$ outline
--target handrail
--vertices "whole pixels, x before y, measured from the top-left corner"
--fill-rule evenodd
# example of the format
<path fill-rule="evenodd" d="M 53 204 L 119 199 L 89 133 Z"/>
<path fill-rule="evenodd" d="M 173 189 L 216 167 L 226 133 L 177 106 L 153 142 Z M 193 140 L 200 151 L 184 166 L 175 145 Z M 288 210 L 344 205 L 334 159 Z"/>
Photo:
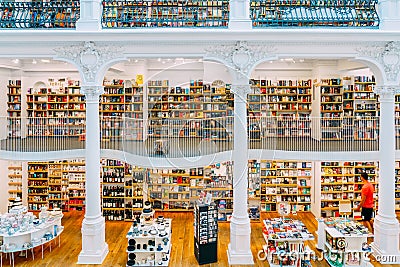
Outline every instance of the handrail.
<path fill-rule="evenodd" d="M 100 119 L 101 135 L 101 149 L 121 151 L 135 155 L 150 157 L 176 158 L 205 156 L 233 150 L 233 117 L 198 119 L 167 118 L 156 120 L 110 117 L 104 117 Z M 326 152 L 355 152 L 378 151 L 379 145 L 379 117 L 353 117 L 327 118 L 313 117 L 271 116 L 269 117 L 248 117 L 248 141 L 249 149 L 277 151 Z M 30 117 L 18 118 L 0 117 L 0 150 L 4 151 L 25 152 L 44 152 L 72 150 L 85 148 L 85 118 L 56 118 Z M 399 125 L 396 131 L 400 138 Z"/>
<path fill-rule="evenodd" d="M 215 1 L 193 0 L 132 0 L 134 1 L 120 0 L 116 1 L 112 0 L 105 0 L 103 3 L 103 11 L 102 24 L 103 28 L 122 28 L 163 27 L 205 28 L 225 28 L 228 26 L 229 14 L 229 0 L 223 0 Z"/>
<path fill-rule="evenodd" d="M 0 1 L 0 28 L 5 29 L 45 29 L 68 28 L 75 28 L 76 23 L 79 18 L 80 8 L 80 1 L 76 0 L 69 0 L 67 1 L 53 1 L 49 2 L 35 1 L 31 2 L 7 1 Z"/>
<path fill-rule="evenodd" d="M 253 23 L 253 27 L 257 28 L 274 27 L 323 27 L 346 28 L 378 28 L 380 20 L 377 11 L 377 6 L 378 0 L 369 0 L 365 1 L 351 0 L 260 0 L 252 0 L 250 4 L 250 12 Z"/>

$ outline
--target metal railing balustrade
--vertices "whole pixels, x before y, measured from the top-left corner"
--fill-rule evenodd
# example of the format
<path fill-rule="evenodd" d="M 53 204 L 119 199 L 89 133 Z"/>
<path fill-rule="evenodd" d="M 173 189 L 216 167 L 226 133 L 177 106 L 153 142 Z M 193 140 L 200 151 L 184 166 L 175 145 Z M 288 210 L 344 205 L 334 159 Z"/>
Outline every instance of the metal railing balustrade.
<path fill-rule="evenodd" d="M 100 137 L 101 149 L 121 151 L 135 155 L 147 157 L 179 158 L 196 157 L 214 154 L 233 150 L 233 117 L 202 119 L 188 119 L 168 118 L 157 120 L 148 120 L 128 118 L 105 117 L 100 119 Z M 379 151 L 379 117 L 349 117 L 333 118 L 307 117 L 303 118 L 270 116 L 272 117 L 248 117 L 248 139 L 249 149 L 273 151 L 330 152 L 358 152 Z M 28 117 L 18 118 L 0 117 L 0 150 L 11 152 L 49 152 L 81 149 L 85 149 L 85 119 L 67 118 L 37 118 Z M 400 149 L 400 126 L 396 126 L 396 149 Z M 400 117 L 395 119 L 400 122 Z"/>
<path fill-rule="evenodd" d="M 110 0 L 104 0 L 103 7 L 102 28 L 130 28 L 153 27 L 198 27 L 227 28 L 229 17 L 229 0 L 223 0 L 214 1 L 194 0 L 136 0 L 130 1 L 120 0 L 116 1 Z"/>
<path fill-rule="evenodd" d="M 0 1 L 0 29 L 45 29 L 68 28 L 75 28 L 76 23 L 79 18 L 80 12 L 80 1 L 76 0 L 70 0 L 66 1 L 51 1 L 47 2 L 41 1 L 24 2 L 20 1 Z"/>
<path fill-rule="evenodd" d="M 253 27 L 257 28 L 274 27 L 284 28 L 287 27 L 327 27 L 350 28 L 378 28 L 380 22 L 377 10 L 378 0 L 369 0 L 365 1 L 353 0 L 251 0 L 250 5 L 250 16 L 253 22 Z"/>

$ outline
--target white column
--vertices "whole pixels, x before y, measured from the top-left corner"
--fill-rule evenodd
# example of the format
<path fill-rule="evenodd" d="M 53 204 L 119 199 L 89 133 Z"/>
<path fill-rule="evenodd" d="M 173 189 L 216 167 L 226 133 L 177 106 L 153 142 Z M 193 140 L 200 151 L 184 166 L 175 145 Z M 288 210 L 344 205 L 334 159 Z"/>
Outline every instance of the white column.
<path fill-rule="evenodd" d="M 400 263 L 399 236 L 400 232 L 399 223 L 396 217 L 395 210 L 395 127 L 394 123 L 395 119 L 395 111 L 394 107 L 395 101 L 395 89 L 388 86 L 385 86 L 376 88 L 376 92 L 380 95 L 380 121 L 379 144 L 379 168 L 378 211 L 374 223 L 374 241 L 372 245 L 375 257 L 383 264 L 393 264 Z"/>
<path fill-rule="evenodd" d="M 400 27 L 400 4 L 398 0 L 379 0 L 378 3 L 378 9 L 380 21 L 380 25 L 379 28 L 383 30 L 395 30 L 397 31 Z"/>
<path fill-rule="evenodd" d="M 101 264 L 108 253 L 108 246 L 105 240 L 105 220 L 101 213 L 100 186 L 100 136 L 99 113 L 99 97 L 103 91 L 103 86 L 82 86 L 81 88 L 85 95 L 86 99 L 86 186 L 86 202 L 85 217 L 82 223 L 82 250 L 78 258 L 78 264 Z"/>
<path fill-rule="evenodd" d="M 251 251 L 250 240 L 251 230 L 247 204 L 248 193 L 247 189 L 248 185 L 248 170 L 248 154 L 247 121 L 246 94 L 250 89 L 250 85 L 232 85 L 232 90 L 235 94 L 234 103 L 234 139 L 233 162 L 233 214 L 230 226 L 230 243 L 228 247 L 228 260 L 230 265 L 237 264 L 245 265 L 243 264 L 254 265 L 253 256 Z"/>
<path fill-rule="evenodd" d="M 252 29 L 252 22 L 250 18 L 250 1 L 248 0 L 230 0 L 229 29 L 234 30 L 248 30 Z"/>
<path fill-rule="evenodd" d="M 80 17 L 78 21 L 77 20 L 76 29 L 78 31 L 100 31 L 102 27 L 101 25 L 102 15 L 102 1 L 100 0 L 80 0 Z"/>

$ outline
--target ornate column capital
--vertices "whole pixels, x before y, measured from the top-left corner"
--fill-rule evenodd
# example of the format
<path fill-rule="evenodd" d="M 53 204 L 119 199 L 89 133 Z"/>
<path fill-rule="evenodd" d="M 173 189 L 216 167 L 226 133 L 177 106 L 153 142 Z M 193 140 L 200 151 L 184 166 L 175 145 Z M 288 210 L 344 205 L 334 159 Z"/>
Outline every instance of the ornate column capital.
<path fill-rule="evenodd" d="M 384 86 L 374 86 L 374 93 L 380 96 L 380 99 L 392 99 L 394 100 L 395 95 L 400 94 L 400 86 L 386 85 L 382 85 Z"/>
<path fill-rule="evenodd" d="M 271 54 L 275 52 L 276 48 L 273 46 L 247 45 L 249 44 L 245 41 L 238 41 L 234 44 L 213 46 L 206 48 L 206 53 L 205 58 L 213 59 L 221 62 L 225 64 L 233 73 L 235 77 L 232 77 L 237 80 L 244 79 L 248 79 L 251 73 L 250 73 L 257 63 L 261 62 L 264 58 L 266 60 L 271 57 Z"/>
<path fill-rule="evenodd" d="M 359 56 L 364 56 L 372 58 L 382 66 L 385 73 L 386 79 L 389 83 L 397 84 L 397 82 L 400 70 L 400 42 L 391 41 L 384 44 L 382 43 L 373 43 L 373 44 L 357 48 Z"/>
<path fill-rule="evenodd" d="M 65 60 L 74 64 L 77 66 L 81 74 L 83 80 L 83 84 L 95 84 L 100 82 L 104 78 L 98 75 L 100 71 L 104 71 L 110 62 L 116 61 L 122 57 L 121 55 L 123 50 L 122 47 L 113 46 L 109 45 L 98 45 L 93 42 L 86 41 L 86 42 L 76 45 L 69 46 L 57 48 L 55 50 L 58 59 Z"/>
<path fill-rule="evenodd" d="M 99 101 L 99 96 L 103 94 L 104 92 L 104 86 L 86 85 L 82 85 L 81 88 L 82 93 L 85 95 L 87 104 L 88 103 L 91 102 L 93 103 L 94 102 L 98 103 Z"/>
<path fill-rule="evenodd" d="M 244 103 L 247 99 L 247 94 L 251 93 L 252 92 L 251 89 L 250 84 L 232 84 L 231 87 L 231 89 L 235 96 L 235 101 L 244 101 Z"/>

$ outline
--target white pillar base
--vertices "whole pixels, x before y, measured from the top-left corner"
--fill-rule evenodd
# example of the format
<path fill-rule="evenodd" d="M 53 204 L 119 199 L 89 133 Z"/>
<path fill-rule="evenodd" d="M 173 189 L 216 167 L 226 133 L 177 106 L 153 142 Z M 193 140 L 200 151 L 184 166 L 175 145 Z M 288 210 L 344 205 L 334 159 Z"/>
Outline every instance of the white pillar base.
<path fill-rule="evenodd" d="M 400 238 L 399 240 L 400 231 L 399 222 L 394 218 L 388 218 L 381 216 L 378 214 L 374 221 L 374 241 L 371 245 L 374 256 L 376 260 L 382 264 L 400 264 L 400 253 L 399 246 Z"/>
<path fill-rule="evenodd" d="M 101 264 L 109 252 L 108 245 L 105 241 L 105 218 L 101 216 L 94 219 L 84 219 L 82 223 L 82 250 L 79 255 L 78 260 L 78 264 Z"/>
<path fill-rule="evenodd" d="M 97 19 L 93 20 L 85 20 L 79 19 L 76 23 L 76 30 L 79 31 L 99 31 L 102 29 L 101 22 L 101 21 Z"/>
<path fill-rule="evenodd" d="M 252 21 L 248 19 L 242 19 L 244 20 L 238 19 L 234 19 L 229 21 L 229 26 L 227 27 L 231 30 L 251 30 L 252 28 Z"/>
<path fill-rule="evenodd" d="M 249 218 L 242 218 L 238 219 L 232 218 L 230 225 L 231 229 L 230 230 L 230 243 L 228 246 L 227 255 L 228 253 L 228 261 L 229 265 L 254 265 L 254 261 L 250 246 L 250 239 L 251 231 L 250 222 Z"/>

